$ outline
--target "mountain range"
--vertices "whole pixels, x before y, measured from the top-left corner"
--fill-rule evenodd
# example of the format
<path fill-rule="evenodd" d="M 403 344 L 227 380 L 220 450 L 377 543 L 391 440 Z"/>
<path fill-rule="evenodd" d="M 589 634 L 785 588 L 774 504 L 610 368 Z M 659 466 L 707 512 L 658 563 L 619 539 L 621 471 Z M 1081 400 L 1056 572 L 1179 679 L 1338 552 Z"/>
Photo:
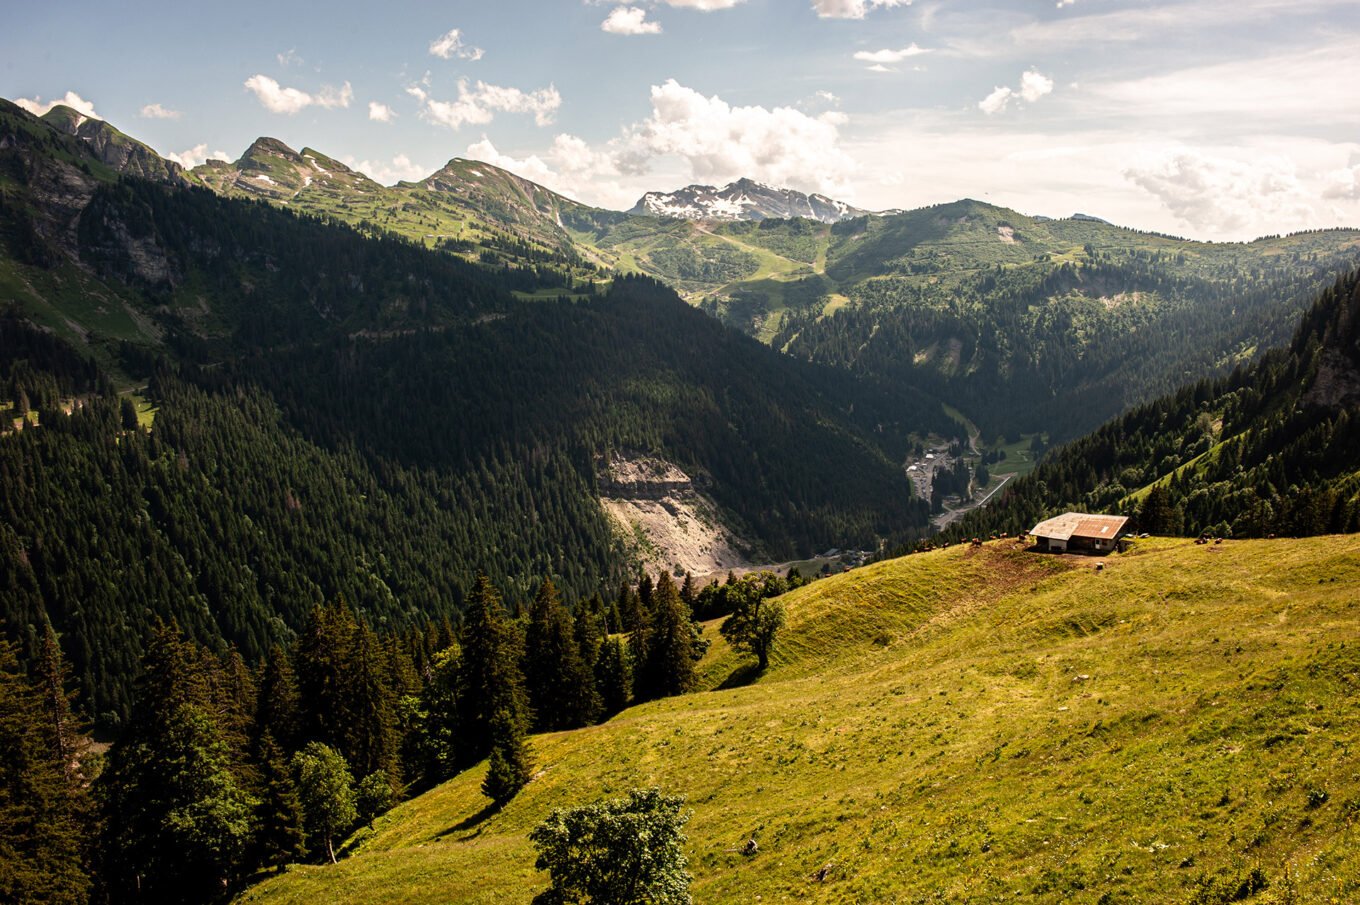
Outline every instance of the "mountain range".
<path fill-rule="evenodd" d="M 194 574 L 187 597 L 170 581 L 136 591 L 147 598 L 110 648 L 130 651 L 151 613 L 175 614 L 205 642 L 227 640 L 253 656 L 299 623 L 308 602 L 338 594 L 399 626 L 454 605 L 479 567 L 516 595 L 552 573 L 570 594 L 587 594 L 647 560 L 677 562 L 644 528 L 613 522 L 600 507 L 602 476 L 614 459 L 654 460 L 686 477 L 751 562 L 794 559 L 828 547 L 863 549 L 909 544 L 927 532 L 928 503 L 907 482 L 902 463 L 929 448 L 984 449 L 1065 441 L 1190 380 L 1227 374 L 1287 340 L 1317 292 L 1356 262 L 1360 233 L 1338 229 L 1222 246 L 1145 234 L 1085 218 L 1043 220 L 973 201 L 826 223 L 807 218 L 718 222 L 665 218 L 592 209 L 486 163 L 456 159 L 424 180 L 383 187 L 322 152 L 260 138 L 235 162 L 214 161 L 186 172 L 107 124 L 56 107 L 42 119 L 0 103 L 0 290 L 16 316 L 49 331 L 76 359 L 35 352 L 6 366 L 10 405 L 40 410 L 48 427 L 60 406 L 108 416 L 90 437 L 118 435 L 116 387 L 161 424 L 112 516 L 95 497 L 86 519 L 121 525 L 107 536 L 161 551 L 163 576 Z M 32 625 L 45 588 L 72 582 L 107 589 L 61 629 L 92 638 L 103 615 L 129 607 L 110 570 L 117 556 L 34 557 L 32 535 L 13 537 L 4 569 L 33 595 L 17 596 L 11 617 Z M 242 543 L 259 547 L 251 569 L 170 514 L 222 508 L 234 485 L 259 487 L 231 511 Z M 76 486 L 89 437 L 43 428 L 10 445 L 18 474 L 37 468 L 26 456 L 59 456 Z M 102 652 L 78 661 L 92 699 L 111 722 L 126 710 L 126 681 Z M 41 504 L 24 482 L 6 488 L 10 524 L 45 524 L 46 545 L 85 544 L 31 515 Z M 412 541 L 399 556 L 362 524 L 378 517 Z M 163 485 L 151 463 L 170 455 L 194 480 Z M 313 463 L 283 482 L 260 469 L 279 458 Z M 463 539 L 433 572 L 421 564 L 443 536 Z M 337 577 L 315 557 L 319 548 L 353 566 Z M 355 507 L 330 498 L 325 483 L 353 488 Z M 329 521 L 293 526 L 297 504 Z M 187 427 L 195 418 L 218 426 L 204 433 Z"/>

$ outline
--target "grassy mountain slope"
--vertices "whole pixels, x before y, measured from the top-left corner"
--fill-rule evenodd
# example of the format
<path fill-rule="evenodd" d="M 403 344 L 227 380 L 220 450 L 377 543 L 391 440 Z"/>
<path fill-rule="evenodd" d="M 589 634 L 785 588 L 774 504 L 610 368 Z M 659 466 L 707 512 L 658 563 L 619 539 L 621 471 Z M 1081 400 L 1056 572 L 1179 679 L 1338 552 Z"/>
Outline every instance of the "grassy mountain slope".
<path fill-rule="evenodd" d="M 1139 513 L 1154 487 L 1165 494 L 1161 512 L 1145 515 L 1153 531 L 1263 536 L 1271 534 L 1303 535 L 1360 529 L 1360 421 L 1354 416 L 1360 401 L 1360 273 L 1357 269 L 1324 291 L 1298 324 L 1291 344 L 1224 378 L 1198 381 L 1122 416 L 1049 457 L 1034 472 L 1009 487 L 993 505 L 971 514 L 957 529 L 963 535 L 1025 530 L 1043 517 L 1066 508 Z"/>
<path fill-rule="evenodd" d="M 1360 632 L 1354 618 L 1360 539 L 1327 537 L 1298 541 L 1256 541 L 1201 547 L 1186 541 L 1153 540 L 1108 561 L 1107 569 L 1021 552 L 1006 542 L 907 557 L 818 582 L 787 597 L 789 624 L 770 671 L 754 684 L 661 701 L 626 711 L 601 727 L 533 738 L 540 772 L 518 797 L 498 814 L 483 810 L 480 767 L 400 807 L 355 839 L 353 856 L 336 867 L 297 867 L 242 896 L 243 902 L 526 902 L 544 883 L 524 835 L 551 810 L 654 784 L 689 797 L 689 856 L 696 901 L 929 902 L 1228 902 L 1259 869 L 1269 886 L 1250 902 L 1351 902 L 1360 892 L 1360 865 L 1352 855 L 1360 792 L 1354 751 L 1360 739 Z M 714 686 L 745 665 L 718 643 L 704 664 Z M 758 839 L 760 853 L 748 859 L 735 851 L 748 838 Z"/>

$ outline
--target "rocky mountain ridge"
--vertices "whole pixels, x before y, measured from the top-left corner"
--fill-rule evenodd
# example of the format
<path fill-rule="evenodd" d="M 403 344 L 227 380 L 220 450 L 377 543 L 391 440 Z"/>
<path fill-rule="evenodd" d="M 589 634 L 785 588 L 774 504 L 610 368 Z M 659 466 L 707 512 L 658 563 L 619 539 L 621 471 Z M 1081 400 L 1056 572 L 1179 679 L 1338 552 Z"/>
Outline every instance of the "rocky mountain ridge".
<path fill-rule="evenodd" d="M 804 218 L 826 223 L 836 223 L 871 213 L 819 194 L 806 194 L 790 189 L 772 187 L 748 178 L 742 178 L 721 188 L 707 185 L 693 184 L 672 192 L 647 192 L 628 214 L 691 220 L 754 220 Z"/>

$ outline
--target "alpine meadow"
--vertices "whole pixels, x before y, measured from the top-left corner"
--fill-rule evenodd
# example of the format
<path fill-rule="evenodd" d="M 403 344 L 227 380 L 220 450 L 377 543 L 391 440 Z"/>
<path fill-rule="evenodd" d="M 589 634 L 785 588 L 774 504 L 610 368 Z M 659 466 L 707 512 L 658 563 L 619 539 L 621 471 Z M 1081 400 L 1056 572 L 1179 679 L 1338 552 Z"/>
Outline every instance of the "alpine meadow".
<path fill-rule="evenodd" d="M 1360 901 L 1360 111 L 1360 9 L 1350 0 L 956 0 L 609 0 L 200 8 L 18 1 L 0 30 L 0 900 L 31 905 L 679 905 L 763 902 L 928 905 L 1338 905 Z"/>

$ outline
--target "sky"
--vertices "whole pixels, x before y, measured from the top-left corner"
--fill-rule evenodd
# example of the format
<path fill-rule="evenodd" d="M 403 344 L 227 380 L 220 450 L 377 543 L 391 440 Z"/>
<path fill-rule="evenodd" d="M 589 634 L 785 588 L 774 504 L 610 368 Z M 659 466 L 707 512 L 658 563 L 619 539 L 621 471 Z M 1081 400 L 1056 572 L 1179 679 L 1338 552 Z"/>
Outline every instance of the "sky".
<path fill-rule="evenodd" d="M 455 156 L 491 162 L 589 204 L 626 210 L 647 190 L 671 190 L 693 182 L 720 185 L 741 177 L 826 195 L 869 209 L 912 208 L 969 197 L 1047 217 L 1084 213 L 1136 228 L 1210 240 L 1239 240 L 1305 229 L 1360 225 L 1360 4 L 1355 0 L 634 0 L 623 3 L 574 0 L 297 4 L 243 0 L 224 5 L 9 0 L 0 37 L 0 94 L 39 112 L 60 101 L 105 120 L 188 166 L 212 157 L 235 160 L 258 135 L 321 151 L 385 183 L 424 178 Z"/>

